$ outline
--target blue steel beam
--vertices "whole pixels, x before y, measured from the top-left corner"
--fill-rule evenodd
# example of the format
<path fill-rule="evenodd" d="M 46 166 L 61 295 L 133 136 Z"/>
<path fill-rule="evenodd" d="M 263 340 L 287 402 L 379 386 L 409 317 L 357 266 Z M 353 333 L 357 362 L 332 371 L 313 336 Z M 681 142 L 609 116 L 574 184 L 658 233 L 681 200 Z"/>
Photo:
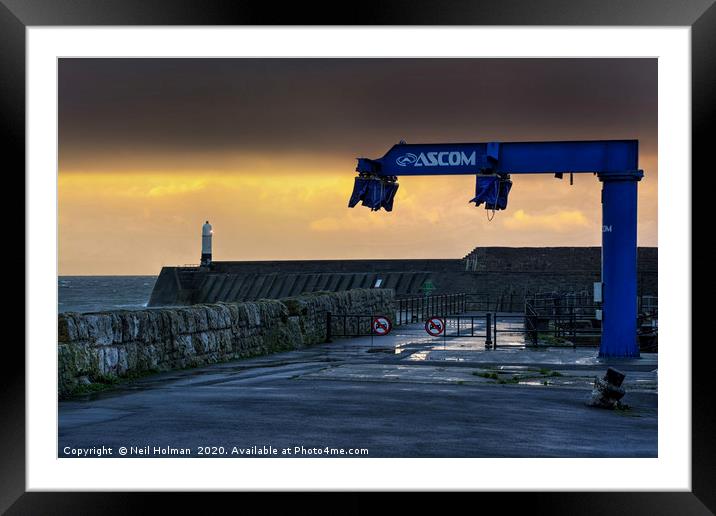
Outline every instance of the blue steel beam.
<path fill-rule="evenodd" d="M 515 174 L 560 173 L 599 173 L 606 174 L 636 171 L 638 167 L 638 140 L 603 140 L 597 141 L 515 142 L 436 144 L 396 144 L 381 159 L 358 158 L 357 171 L 383 176 L 448 175 L 474 174 L 481 171 Z"/>

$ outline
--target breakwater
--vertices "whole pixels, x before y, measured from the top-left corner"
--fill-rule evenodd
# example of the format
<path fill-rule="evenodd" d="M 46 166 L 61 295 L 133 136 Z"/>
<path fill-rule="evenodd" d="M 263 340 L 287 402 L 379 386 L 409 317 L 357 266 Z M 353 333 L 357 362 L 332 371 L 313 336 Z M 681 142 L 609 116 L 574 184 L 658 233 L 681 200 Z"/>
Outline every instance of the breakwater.
<path fill-rule="evenodd" d="M 591 291 L 593 284 L 601 279 L 601 247 L 546 247 L 534 248 L 478 247 L 461 259 L 332 260 L 240 262 L 214 262 L 208 267 L 163 267 L 150 297 L 149 306 L 184 305 L 203 303 L 248 301 L 261 298 L 275 299 L 315 291 L 340 291 L 358 288 L 386 288 L 394 290 L 397 297 L 420 296 L 426 282 L 431 283 L 437 294 L 469 292 L 474 293 L 489 293 L 491 300 L 512 298 L 519 305 L 526 294 L 557 291 Z M 638 248 L 638 294 L 658 296 L 658 248 Z"/>
<path fill-rule="evenodd" d="M 376 314 L 394 315 L 394 291 L 381 289 L 356 289 L 338 292 L 318 292 L 284 299 L 234 303 L 222 303 L 133 311 L 112 311 L 82 314 L 69 312 L 58 315 L 58 389 L 60 397 L 68 396 L 80 387 L 153 372 L 201 366 L 213 363 L 301 348 L 325 341 L 327 313 Z"/>

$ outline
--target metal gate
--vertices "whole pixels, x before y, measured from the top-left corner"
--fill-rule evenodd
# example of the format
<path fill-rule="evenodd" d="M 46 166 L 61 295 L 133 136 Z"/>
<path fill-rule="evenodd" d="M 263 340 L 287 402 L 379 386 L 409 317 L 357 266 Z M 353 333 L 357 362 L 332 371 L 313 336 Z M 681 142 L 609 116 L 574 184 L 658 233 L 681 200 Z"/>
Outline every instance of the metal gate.
<path fill-rule="evenodd" d="M 409 344 L 434 344 L 438 341 L 457 343 L 463 348 L 494 349 L 510 347 L 598 345 L 602 327 L 594 316 L 594 307 L 585 303 L 571 303 L 558 307 L 551 304 L 548 309 L 531 299 L 520 299 L 524 312 L 507 312 L 480 309 L 484 306 L 512 306 L 512 302 L 490 300 L 480 294 L 452 294 L 409 298 L 396 300 L 396 309 L 394 314 L 360 314 L 328 313 L 326 319 L 326 340 L 330 342 L 334 338 L 377 336 L 372 323 L 380 316 L 391 318 L 391 332 L 392 344 L 398 346 Z"/>
<path fill-rule="evenodd" d="M 396 320 L 402 320 L 402 324 L 395 324 L 390 332 L 391 342 L 397 346 L 412 344 L 435 344 L 440 342 L 464 340 L 467 347 L 477 347 L 481 349 L 496 349 L 498 345 L 512 347 L 529 345 L 524 324 L 524 314 L 508 314 L 491 312 L 441 315 L 433 315 L 422 318 L 416 315 L 410 318 L 408 323 L 396 313 Z M 373 323 L 381 314 L 340 314 L 328 313 L 326 319 L 326 341 L 330 342 L 336 338 L 377 336 Z M 430 327 L 431 320 L 435 323 Z"/>

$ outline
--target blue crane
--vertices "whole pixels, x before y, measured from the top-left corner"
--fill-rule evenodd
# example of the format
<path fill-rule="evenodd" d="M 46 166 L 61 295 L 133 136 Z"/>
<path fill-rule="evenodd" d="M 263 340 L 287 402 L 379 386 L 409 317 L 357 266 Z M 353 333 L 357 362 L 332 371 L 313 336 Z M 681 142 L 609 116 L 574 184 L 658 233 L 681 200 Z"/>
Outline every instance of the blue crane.
<path fill-rule="evenodd" d="M 402 142 L 393 147 L 380 159 L 358 158 L 357 173 L 349 208 L 361 203 L 375 211 L 383 209 L 391 212 L 398 187 L 397 178 L 401 176 L 476 174 L 476 193 L 471 202 L 491 210 L 505 210 L 511 185 L 510 174 L 553 174 L 561 178 L 563 174 L 594 173 L 602 183 L 602 334 L 599 355 L 603 357 L 638 357 L 637 328 L 637 184 L 644 175 L 638 166 L 638 140 L 601 140 L 595 141 L 509 142 L 439 144 L 409 144 Z"/>

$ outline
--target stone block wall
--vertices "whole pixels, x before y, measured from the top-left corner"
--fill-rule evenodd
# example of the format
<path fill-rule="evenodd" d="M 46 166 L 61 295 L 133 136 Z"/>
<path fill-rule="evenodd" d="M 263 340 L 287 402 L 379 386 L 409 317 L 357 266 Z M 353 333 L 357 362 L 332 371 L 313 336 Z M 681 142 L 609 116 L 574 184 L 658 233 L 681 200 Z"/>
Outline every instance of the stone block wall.
<path fill-rule="evenodd" d="M 319 292 L 291 298 L 240 303 L 222 303 L 176 308 L 154 309 L 135 311 L 111 311 L 85 314 L 63 313 L 58 316 L 58 389 L 60 398 L 70 394 L 83 384 L 110 381 L 117 378 L 137 376 L 151 372 L 172 370 L 295 349 L 323 342 L 326 338 L 326 312 L 359 314 L 394 313 L 393 290 L 357 289 L 342 292 Z"/>

